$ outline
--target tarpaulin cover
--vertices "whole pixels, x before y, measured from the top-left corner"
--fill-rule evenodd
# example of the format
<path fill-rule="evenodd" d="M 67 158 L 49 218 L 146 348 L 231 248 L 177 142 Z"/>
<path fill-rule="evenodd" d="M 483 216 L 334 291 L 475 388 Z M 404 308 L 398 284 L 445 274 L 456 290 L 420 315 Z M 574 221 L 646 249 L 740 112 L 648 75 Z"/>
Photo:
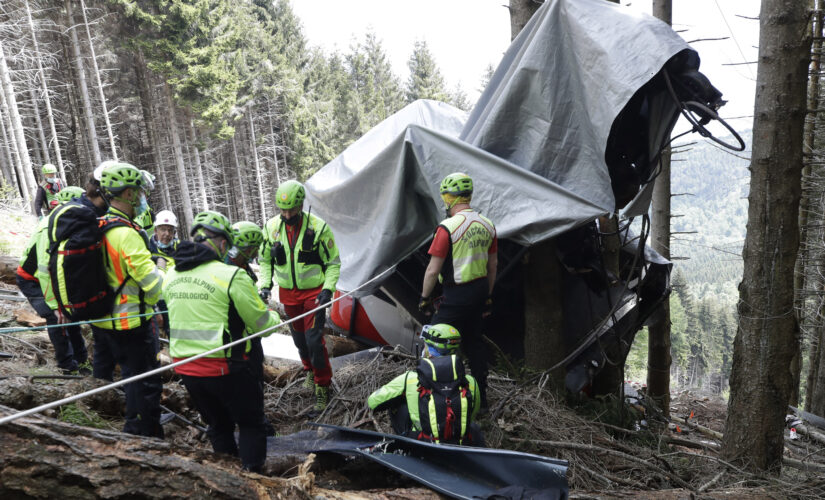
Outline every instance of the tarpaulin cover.
<path fill-rule="evenodd" d="M 399 436 L 329 425 L 316 424 L 320 427 L 313 431 L 305 431 L 282 437 L 270 438 L 268 446 L 272 454 L 301 452 L 306 453 L 330 452 L 364 457 L 413 479 L 441 493 L 460 499 L 485 498 L 497 491 L 508 486 L 520 486 L 544 494 L 544 498 L 566 499 L 568 495 L 568 486 L 566 477 L 567 461 L 514 451 L 427 443 Z"/>
<path fill-rule="evenodd" d="M 443 177 L 458 170 L 472 176 L 475 188 L 472 205 L 496 224 L 499 236 L 529 246 L 616 210 L 604 154 L 611 124 L 633 94 L 659 71 L 668 59 L 689 46 L 663 22 L 602 0 L 547 0 L 509 48 L 469 118 L 452 106 L 432 101 L 416 101 L 378 125 L 307 181 L 308 199 L 314 213 L 324 218 L 333 230 L 343 260 L 338 289 L 351 290 L 406 258 L 427 240 L 445 214 L 437 188 Z"/>

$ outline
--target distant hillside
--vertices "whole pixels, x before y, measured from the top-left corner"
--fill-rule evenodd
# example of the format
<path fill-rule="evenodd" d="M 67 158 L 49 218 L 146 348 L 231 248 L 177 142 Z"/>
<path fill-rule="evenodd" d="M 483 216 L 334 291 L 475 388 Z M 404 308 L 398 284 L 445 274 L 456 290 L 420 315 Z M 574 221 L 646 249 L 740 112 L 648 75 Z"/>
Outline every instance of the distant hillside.
<path fill-rule="evenodd" d="M 672 211 L 674 215 L 683 215 L 672 219 L 672 232 L 696 232 L 696 234 L 677 234 L 673 236 L 671 253 L 674 258 L 687 257 L 687 260 L 675 260 L 676 267 L 681 270 L 695 294 L 700 298 L 709 294 L 719 296 L 724 300 L 734 302 L 738 296 L 737 287 L 742 275 L 742 261 L 740 256 L 746 230 L 748 204 L 747 199 L 749 179 L 748 160 L 737 157 L 713 143 L 693 135 L 698 142 L 675 155 L 672 167 L 672 193 L 680 195 L 673 198 Z M 736 155 L 747 158 L 750 154 L 752 133 L 748 130 L 741 132 L 746 144 L 746 151 Z"/>

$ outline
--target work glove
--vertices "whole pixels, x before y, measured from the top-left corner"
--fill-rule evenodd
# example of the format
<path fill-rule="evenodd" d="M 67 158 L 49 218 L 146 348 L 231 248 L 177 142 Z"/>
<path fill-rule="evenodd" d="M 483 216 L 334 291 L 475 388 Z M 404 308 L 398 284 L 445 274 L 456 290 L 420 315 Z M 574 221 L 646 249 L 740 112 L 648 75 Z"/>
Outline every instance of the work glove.
<path fill-rule="evenodd" d="M 488 297 L 485 302 L 482 311 L 482 317 L 487 317 L 491 315 L 493 307 L 493 302 L 491 297 Z"/>
<path fill-rule="evenodd" d="M 317 301 L 320 306 L 322 306 L 330 302 L 330 301 L 332 297 L 332 291 L 327 289 L 323 289 L 318 295 L 317 297 Z"/>
<path fill-rule="evenodd" d="M 268 305 L 271 294 L 271 290 L 268 288 L 264 288 L 259 291 L 259 295 L 262 300 L 263 300 L 265 304 L 266 302 Z"/>
<path fill-rule="evenodd" d="M 433 299 L 429 297 L 425 297 L 421 296 L 418 306 L 418 310 L 426 316 L 432 315 L 434 311 L 432 300 Z"/>

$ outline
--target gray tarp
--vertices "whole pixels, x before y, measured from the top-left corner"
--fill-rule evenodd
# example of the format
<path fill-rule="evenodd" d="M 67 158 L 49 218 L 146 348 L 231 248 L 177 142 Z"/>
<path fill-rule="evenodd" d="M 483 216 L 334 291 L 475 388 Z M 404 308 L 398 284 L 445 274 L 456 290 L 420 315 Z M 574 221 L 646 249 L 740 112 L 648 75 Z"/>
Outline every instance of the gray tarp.
<path fill-rule="evenodd" d="M 604 0 L 548 0 L 514 41 L 466 123 L 462 112 L 445 104 L 429 101 L 417 101 L 378 125 L 308 180 L 306 185 L 312 211 L 326 220 L 333 229 L 343 260 L 338 289 L 351 290 L 406 258 L 428 239 L 444 215 L 437 185 L 450 172 L 463 171 L 475 179 L 473 206 L 495 222 L 500 238 L 507 238 L 529 246 L 614 211 L 614 200 L 604 155 L 611 124 L 635 91 L 655 75 L 669 58 L 689 46 L 665 24 L 649 16 L 635 13 Z"/>

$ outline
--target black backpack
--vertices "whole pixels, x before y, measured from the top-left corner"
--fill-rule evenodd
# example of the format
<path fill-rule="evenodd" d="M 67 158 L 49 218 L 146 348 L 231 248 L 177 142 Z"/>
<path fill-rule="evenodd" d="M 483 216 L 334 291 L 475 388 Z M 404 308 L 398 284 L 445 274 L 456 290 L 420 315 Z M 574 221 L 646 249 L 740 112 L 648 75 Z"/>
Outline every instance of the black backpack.
<path fill-rule="evenodd" d="M 59 206 L 49 217 L 48 229 L 50 257 L 48 267 L 54 294 L 61 312 L 72 321 L 84 321 L 108 315 L 112 312 L 115 298 L 121 291 L 125 281 L 114 291 L 107 281 L 104 265 L 104 252 L 102 238 L 105 231 L 114 227 L 127 224 L 117 219 L 99 219 L 93 209 L 78 202 L 69 202 Z"/>
<path fill-rule="evenodd" d="M 462 444 L 468 434 L 473 408 L 473 399 L 461 360 L 455 355 L 432 358 L 424 358 L 420 360 L 416 370 L 419 383 L 418 413 L 422 430 L 416 439 L 445 443 Z M 432 410 L 435 414 L 435 423 L 430 417 Z"/>

